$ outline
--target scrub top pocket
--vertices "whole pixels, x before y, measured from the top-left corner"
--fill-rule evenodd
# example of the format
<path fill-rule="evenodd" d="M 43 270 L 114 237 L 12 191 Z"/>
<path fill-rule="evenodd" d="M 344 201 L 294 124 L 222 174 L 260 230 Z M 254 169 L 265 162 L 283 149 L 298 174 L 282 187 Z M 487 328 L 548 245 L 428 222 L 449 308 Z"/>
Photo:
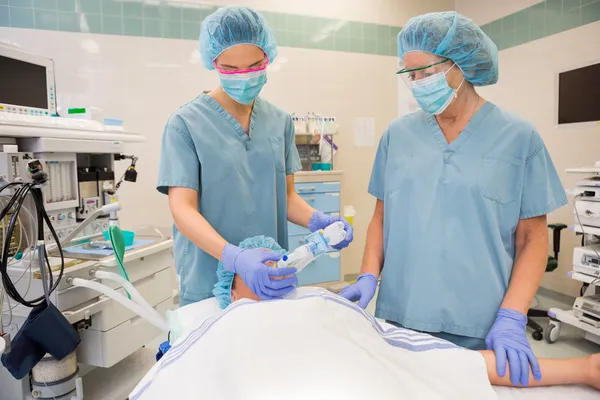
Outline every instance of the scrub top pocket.
<path fill-rule="evenodd" d="M 522 184 L 522 178 L 521 174 L 522 166 L 520 160 L 509 158 L 502 158 L 490 156 L 483 158 L 479 172 L 477 185 L 481 194 L 488 199 L 501 204 L 505 204 L 510 203 L 516 200 L 521 190 Z"/>
<path fill-rule="evenodd" d="M 281 172 L 285 172 L 285 164 L 284 143 L 283 138 L 279 137 L 269 137 L 269 140 L 273 155 L 273 159 L 275 167 L 276 167 L 277 171 Z"/>

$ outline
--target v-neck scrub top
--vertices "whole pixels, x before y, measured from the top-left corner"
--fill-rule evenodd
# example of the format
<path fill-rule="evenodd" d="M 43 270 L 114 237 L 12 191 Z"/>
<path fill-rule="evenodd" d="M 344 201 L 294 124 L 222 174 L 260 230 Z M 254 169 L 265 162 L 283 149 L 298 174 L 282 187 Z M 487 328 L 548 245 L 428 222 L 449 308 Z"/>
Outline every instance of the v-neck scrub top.
<path fill-rule="evenodd" d="M 208 95 L 202 95 L 174 112 L 164 129 L 157 190 L 166 195 L 169 187 L 184 187 L 198 191 L 199 200 L 198 211 L 223 238 L 234 245 L 249 237 L 263 235 L 275 238 L 283 248 L 287 248 L 287 199 L 286 176 L 301 170 L 301 164 L 295 144 L 291 116 L 261 98 L 256 99 L 252 111 L 248 136 L 240 124 L 216 101 Z M 217 280 L 216 272 L 218 261 L 191 242 L 174 226 L 174 254 L 179 282 L 182 304 L 201 300 L 212 297 L 213 287 Z"/>
<path fill-rule="evenodd" d="M 508 287 L 515 257 L 515 233 L 520 220 L 547 214 L 567 203 L 566 195 L 551 159 L 536 129 L 529 123 L 487 101 L 478 111 L 457 139 L 448 144 L 434 116 L 419 111 L 394 121 L 383 135 L 379 145 L 369 186 L 369 193 L 384 202 L 384 262 L 376 311 L 377 317 L 396 322 L 407 328 L 430 332 L 441 332 L 483 339 L 491 327 Z"/>

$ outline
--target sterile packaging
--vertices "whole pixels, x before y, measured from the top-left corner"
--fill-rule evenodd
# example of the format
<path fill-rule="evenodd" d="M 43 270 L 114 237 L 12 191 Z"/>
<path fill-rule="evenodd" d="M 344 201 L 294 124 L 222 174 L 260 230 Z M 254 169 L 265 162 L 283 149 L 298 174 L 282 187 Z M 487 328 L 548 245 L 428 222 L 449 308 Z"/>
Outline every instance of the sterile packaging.
<path fill-rule="evenodd" d="M 343 217 L 347 220 L 349 224 L 353 226 L 353 219 L 356 214 L 356 212 L 353 206 L 349 205 L 345 205 L 344 208 L 344 212 Z"/>

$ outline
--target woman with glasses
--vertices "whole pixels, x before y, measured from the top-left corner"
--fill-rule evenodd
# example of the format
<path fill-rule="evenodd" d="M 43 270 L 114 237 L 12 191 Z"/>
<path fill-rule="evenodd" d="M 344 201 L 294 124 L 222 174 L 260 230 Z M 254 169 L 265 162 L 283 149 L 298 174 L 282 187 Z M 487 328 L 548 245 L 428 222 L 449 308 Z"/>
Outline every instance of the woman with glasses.
<path fill-rule="evenodd" d="M 398 36 L 398 53 L 406 68 L 399 72 L 422 110 L 395 120 L 381 138 L 368 191 L 378 200 L 369 226 L 360 277 L 355 284 L 345 289 L 341 295 L 365 307 L 375 294 L 377 279 L 381 277 L 376 316 L 406 328 L 427 332 L 473 350 L 488 349 L 496 351 L 498 375 L 504 376 L 508 359 L 512 384 L 527 385 L 530 367 L 537 380 L 542 374 L 525 336 L 526 314 L 546 268 L 548 243 L 546 215 L 568 202 L 551 159 L 536 128 L 528 122 L 482 98 L 474 87 L 496 84 L 498 78 L 498 48 L 473 21 L 455 12 L 425 14 L 411 19 Z"/>
<path fill-rule="evenodd" d="M 271 269 L 266 263 L 279 260 L 279 254 L 257 249 L 242 249 L 231 244 L 256 235 L 265 235 L 275 238 L 282 247 L 287 248 L 287 220 L 308 228 L 313 232 L 339 220 L 313 209 L 295 192 L 293 174 L 302 169 L 295 143 L 291 116 L 258 96 L 267 80 L 266 67 L 277 55 L 276 42 L 264 18 L 254 10 L 244 7 L 222 7 L 202 21 L 199 48 L 204 66 L 219 73 L 220 86 L 183 106 L 170 117 L 164 130 L 157 190 L 167 195 L 174 220 L 174 253 L 180 288 L 180 304 L 184 305 L 211 297 L 216 276 L 218 261 L 222 260 L 226 269 L 241 276 L 244 282 L 262 299 L 278 298 L 292 291 L 297 282 L 294 268 Z M 352 228 L 345 222 L 347 238 L 336 247 L 342 249 L 352 241 Z"/>

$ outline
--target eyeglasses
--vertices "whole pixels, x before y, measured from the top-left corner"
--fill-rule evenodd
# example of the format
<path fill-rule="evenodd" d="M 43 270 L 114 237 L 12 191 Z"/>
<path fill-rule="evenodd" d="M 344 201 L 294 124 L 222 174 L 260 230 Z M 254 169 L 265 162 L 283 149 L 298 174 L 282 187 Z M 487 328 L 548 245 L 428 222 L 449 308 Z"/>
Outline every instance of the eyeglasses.
<path fill-rule="evenodd" d="M 264 59 L 258 67 L 248 69 L 244 70 L 235 69 L 228 67 L 222 67 L 217 64 L 215 59 L 213 61 L 213 65 L 217 71 L 222 74 L 231 75 L 238 74 L 242 74 L 254 72 L 261 71 L 266 69 L 269 63 L 269 59 L 265 52 Z"/>
<path fill-rule="evenodd" d="M 407 84 L 416 80 L 420 80 L 439 72 L 440 72 L 439 68 L 431 68 L 450 61 L 450 59 L 446 59 L 441 61 L 425 66 L 417 68 L 412 68 L 410 69 L 406 68 L 399 71 L 396 74 L 401 76 Z"/>

